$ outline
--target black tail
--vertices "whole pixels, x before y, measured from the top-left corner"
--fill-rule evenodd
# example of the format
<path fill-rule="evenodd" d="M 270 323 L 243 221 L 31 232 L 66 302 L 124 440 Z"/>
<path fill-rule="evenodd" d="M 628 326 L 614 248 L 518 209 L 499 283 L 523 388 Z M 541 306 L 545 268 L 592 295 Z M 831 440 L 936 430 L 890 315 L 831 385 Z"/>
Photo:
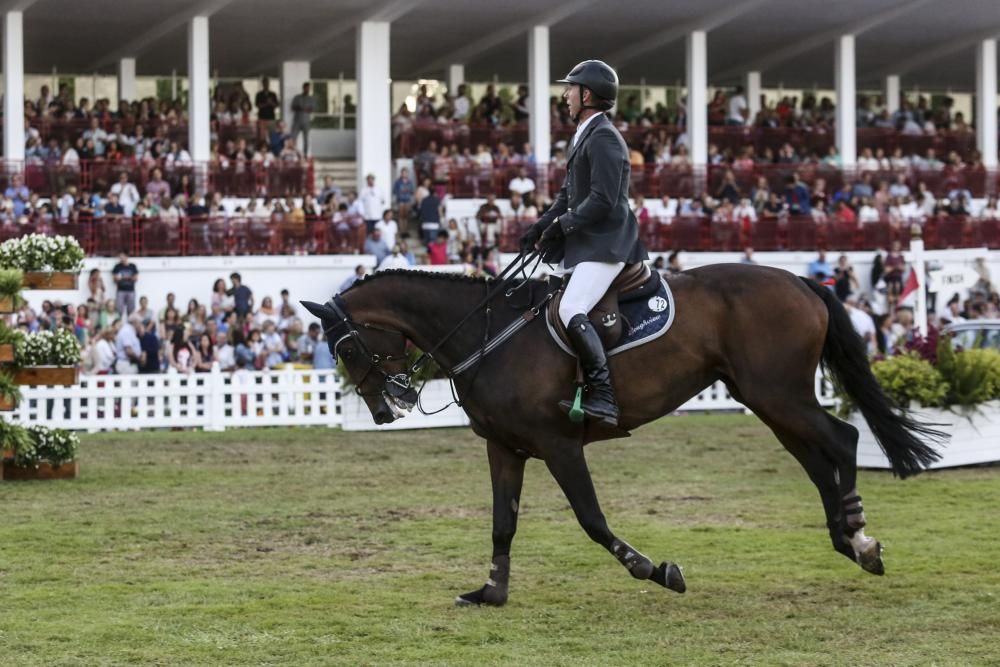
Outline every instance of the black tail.
<path fill-rule="evenodd" d="M 831 291 L 812 280 L 803 278 L 804 283 L 823 300 L 830 315 L 822 355 L 823 367 L 831 374 L 841 389 L 845 391 L 861 412 L 890 463 L 895 474 L 902 479 L 918 473 L 941 457 L 935 449 L 921 440 L 922 438 L 938 444 L 947 438 L 947 434 L 916 422 L 883 391 L 871 371 L 863 341 L 856 331 L 845 308 Z"/>

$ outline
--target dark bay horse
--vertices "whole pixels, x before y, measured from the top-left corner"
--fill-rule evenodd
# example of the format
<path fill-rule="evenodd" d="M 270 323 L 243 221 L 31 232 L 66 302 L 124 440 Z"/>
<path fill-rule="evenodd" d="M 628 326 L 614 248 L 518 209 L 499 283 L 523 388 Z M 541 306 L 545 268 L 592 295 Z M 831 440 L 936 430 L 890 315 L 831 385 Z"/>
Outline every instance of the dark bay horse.
<path fill-rule="evenodd" d="M 864 416 L 899 477 L 916 473 L 938 458 L 935 450 L 920 439 L 941 436 L 898 411 L 872 376 L 864 348 L 845 310 L 830 290 L 782 270 L 736 264 L 720 264 L 687 271 L 669 279 L 675 298 L 676 318 L 668 333 L 647 344 L 611 357 L 611 371 L 621 410 L 620 427 L 627 431 L 670 413 L 717 379 L 769 426 L 788 451 L 797 458 L 820 493 L 834 549 L 872 573 L 883 574 L 880 543 L 864 534 L 865 519 L 856 487 L 857 430 L 824 410 L 815 397 L 814 378 L 821 360 Z M 486 440 L 493 490 L 493 552 L 490 577 L 484 587 L 456 599 L 464 604 L 503 604 L 508 598 L 510 547 L 515 534 L 525 461 L 531 457 L 543 460 L 560 486 L 587 535 L 613 554 L 636 579 L 648 579 L 680 593 L 686 589 L 679 567 L 667 561 L 658 565 L 612 533 L 600 508 L 584 456 L 586 443 L 625 435 L 571 423 L 557 404 L 572 394 L 577 360 L 556 347 L 540 315 L 469 369 L 454 375 L 455 386 L 475 432 Z M 415 271 L 385 271 L 368 278 L 325 304 L 303 303 L 324 325 L 332 352 L 341 359 L 377 423 L 388 423 L 413 407 L 417 393 L 406 387 L 405 341 L 430 351 L 488 294 L 494 281 Z M 446 371 L 460 365 L 546 293 L 546 283 L 532 281 L 508 299 L 502 292 L 490 301 L 490 312 L 479 311 L 432 354 Z"/>

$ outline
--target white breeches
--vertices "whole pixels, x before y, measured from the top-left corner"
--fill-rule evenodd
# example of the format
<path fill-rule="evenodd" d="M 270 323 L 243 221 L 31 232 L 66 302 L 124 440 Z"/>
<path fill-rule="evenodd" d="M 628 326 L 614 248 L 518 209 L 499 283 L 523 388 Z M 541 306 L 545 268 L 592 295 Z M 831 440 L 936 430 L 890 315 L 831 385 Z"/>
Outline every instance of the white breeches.
<path fill-rule="evenodd" d="M 561 300 L 559 308 L 559 316 L 564 325 L 568 326 L 571 318 L 578 314 L 588 314 L 596 305 L 607 291 L 611 284 L 624 267 L 625 263 L 582 262 L 571 269 L 571 275 Z"/>

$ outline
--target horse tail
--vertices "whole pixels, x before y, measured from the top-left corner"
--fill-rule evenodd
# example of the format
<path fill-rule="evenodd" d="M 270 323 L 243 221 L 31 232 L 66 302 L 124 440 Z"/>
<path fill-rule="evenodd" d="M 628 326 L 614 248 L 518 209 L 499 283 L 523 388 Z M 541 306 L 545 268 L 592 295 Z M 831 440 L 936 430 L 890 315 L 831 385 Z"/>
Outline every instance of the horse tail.
<path fill-rule="evenodd" d="M 846 310 L 832 291 L 810 279 L 801 279 L 824 303 L 830 315 L 822 355 L 823 367 L 859 409 L 892 467 L 893 473 L 902 479 L 918 473 L 940 458 L 939 452 L 921 440 L 925 439 L 937 444 L 947 439 L 946 434 L 917 422 L 882 390 L 871 370 L 863 340 L 857 333 Z"/>

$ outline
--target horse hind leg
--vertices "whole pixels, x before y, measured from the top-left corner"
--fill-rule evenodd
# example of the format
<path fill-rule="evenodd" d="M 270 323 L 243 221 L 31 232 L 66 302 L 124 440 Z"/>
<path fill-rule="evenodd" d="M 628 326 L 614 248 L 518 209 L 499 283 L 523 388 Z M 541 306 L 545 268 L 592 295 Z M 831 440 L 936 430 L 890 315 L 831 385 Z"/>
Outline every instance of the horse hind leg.
<path fill-rule="evenodd" d="M 766 406 L 750 406 L 761 419 L 767 423 L 787 450 L 798 460 L 820 493 L 831 541 L 835 550 L 860 565 L 864 570 L 874 574 L 884 574 L 881 544 L 864 534 L 864 517 L 856 487 L 856 456 L 857 430 L 834 418 L 813 400 L 809 402 L 777 401 L 773 410 Z"/>

